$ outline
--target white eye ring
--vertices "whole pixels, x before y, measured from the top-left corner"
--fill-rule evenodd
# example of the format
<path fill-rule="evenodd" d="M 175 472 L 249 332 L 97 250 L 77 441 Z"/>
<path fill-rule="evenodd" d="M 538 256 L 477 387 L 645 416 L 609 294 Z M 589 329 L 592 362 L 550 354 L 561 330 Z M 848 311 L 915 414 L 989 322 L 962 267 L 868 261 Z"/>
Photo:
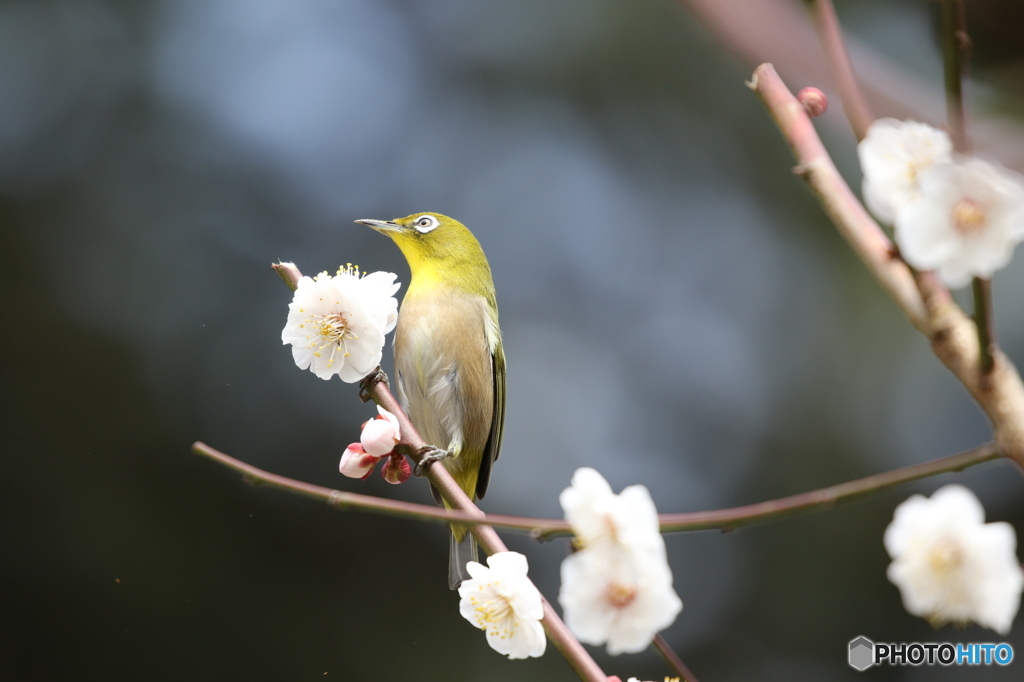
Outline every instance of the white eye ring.
<path fill-rule="evenodd" d="M 422 234 L 425 234 L 433 230 L 439 226 L 439 221 L 431 215 L 425 215 L 418 218 L 414 224 L 416 230 Z"/>

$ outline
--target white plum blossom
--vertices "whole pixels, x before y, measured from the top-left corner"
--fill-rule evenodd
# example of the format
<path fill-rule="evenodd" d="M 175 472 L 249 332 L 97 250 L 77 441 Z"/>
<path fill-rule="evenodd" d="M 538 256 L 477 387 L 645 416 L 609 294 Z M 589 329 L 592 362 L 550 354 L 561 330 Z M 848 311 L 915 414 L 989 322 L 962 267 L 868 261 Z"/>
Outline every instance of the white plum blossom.
<path fill-rule="evenodd" d="M 562 562 L 559 601 L 563 608 L 566 624 L 581 642 L 594 645 L 607 644 L 608 654 L 639 653 L 649 645 L 657 633 L 672 624 L 682 608 L 682 603 L 672 587 L 672 576 L 664 555 L 657 557 L 623 546 L 611 546 L 579 550 Z"/>
<path fill-rule="evenodd" d="M 1017 173 L 976 159 L 936 164 L 919 174 L 920 192 L 918 198 L 901 209 L 897 215 L 895 225 L 895 237 L 902 256 L 910 265 L 923 270 L 936 270 L 949 287 L 958 288 L 968 284 L 972 277 L 988 278 L 1010 261 L 1016 243 L 1024 239 L 1024 184 Z"/>
<path fill-rule="evenodd" d="M 546 648 L 545 632 L 540 622 L 543 617 L 543 607 L 540 593 L 527 576 L 528 566 L 526 556 L 516 552 L 501 552 L 487 557 L 488 567 L 473 561 L 466 563 L 471 579 L 462 582 L 459 588 L 461 615 L 478 628 L 485 630 L 488 643 L 493 649 L 514 659 L 542 656 Z"/>
<path fill-rule="evenodd" d="M 559 499 L 567 520 L 574 531 L 577 546 L 583 549 L 604 546 L 613 543 L 626 543 L 631 546 L 649 551 L 664 553 L 664 542 L 659 531 L 656 509 L 647 489 L 641 485 L 628 486 L 618 495 L 614 494 L 610 486 L 600 473 L 590 467 L 583 467 L 574 473 L 570 486 L 561 493 Z"/>
<path fill-rule="evenodd" d="M 657 633 L 671 624 L 682 609 L 682 603 L 672 587 L 672 575 L 667 560 L 664 543 L 659 531 L 656 508 L 646 488 L 638 485 L 628 487 L 619 495 L 615 495 L 605 479 L 592 468 L 580 468 L 573 476 L 572 485 L 561 493 L 560 500 L 566 516 L 576 535 L 579 549 L 562 562 L 559 598 L 567 626 L 582 642 L 594 645 L 606 644 L 609 654 L 638 652 L 647 647 Z"/>
<path fill-rule="evenodd" d="M 970 490 L 958 485 L 947 485 L 928 498 L 915 494 L 896 508 L 893 520 L 884 533 L 884 544 L 892 560 L 886 575 L 900 590 L 905 608 L 911 614 L 925 618 L 937 627 L 950 622 L 960 624 L 972 621 L 1006 635 L 1019 608 L 1021 592 L 1024 587 L 1024 574 L 1016 556 L 1016 537 L 1013 527 L 1004 522 L 984 524 L 984 509 Z"/>
<path fill-rule="evenodd" d="M 382 457 L 389 454 L 393 450 L 400 440 L 400 426 L 396 416 L 378 405 L 379 418 L 371 419 L 364 424 L 360 438 L 361 445 L 366 452 L 377 457 Z"/>
<path fill-rule="evenodd" d="M 901 208 L 917 198 L 919 194 L 919 176 L 922 171 L 938 163 L 950 161 L 953 149 L 951 141 L 947 133 L 922 123 L 883 118 L 872 123 L 865 137 L 858 145 L 858 155 L 863 174 L 863 194 L 866 205 L 879 220 L 893 225 Z"/>
<path fill-rule="evenodd" d="M 375 369 L 380 364 L 385 335 L 393 329 L 397 320 L 397 301 L 393 296 L 399 287 L 392 273 L 376 272 L 361 276 L 358 267 L 345 266 L 333 277 L 324 272 L 313 278 L 303 277 L 298 281 L 282 337 L 282 343 L 292 345 L 293 358 L 301 369 L 309 368 L 314 374 L 325 380 L 336 374 L 344 381 L 351 383 L 358 381 Z"/>
<path fill-rule="evenodd" d="M 365 479 L 371 474 L 374 468 L 381 458 L 370 454 L 365 451 L 360 443 L 353 443 L 347 447 L 340 461 L 339 468 L 340 473 L 350 478 Z"/>

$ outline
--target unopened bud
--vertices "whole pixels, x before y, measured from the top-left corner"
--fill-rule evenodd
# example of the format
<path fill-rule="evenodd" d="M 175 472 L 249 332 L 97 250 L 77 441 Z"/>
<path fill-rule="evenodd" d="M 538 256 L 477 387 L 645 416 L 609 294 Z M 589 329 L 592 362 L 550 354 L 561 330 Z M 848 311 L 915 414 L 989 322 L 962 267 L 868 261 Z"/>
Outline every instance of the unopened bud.
<path fill-rule="evenodd" d="M 381 470 L 383 478 L 390 483 L 395 484 L 404 483 L 411 475 L 411 467 L 405 457 L 394 452 L 387 460 Z"/>
<path fill-rule="evenodd" d="M 348 446 L 340 461 L 339 468 L 340 473 L 348 477 L 354 478 L 365 479 L 370 475 L 380 458 L 369 454 L 365 452 L 361 444 L 354 443 Z"/>
<path fill-rule="evenodd" d="M 828 100 L 825 94 L 817 88 L 813 87 L 806 87 L 799 91 L 797 97 L 798 101 L 802 104 L 805 110 L 810 117 L 816 117 L 826 113 L 828 106 Z"/>
<path fill-rule="evenodd" d="M 394 448 L 397 442 L 395 430 L 391 422 L 385 419 L 374 419 L 367 422 L 363 427 L 360 439 L 363 449 L 375 457 L 382 457 L 388 455 Z"/>

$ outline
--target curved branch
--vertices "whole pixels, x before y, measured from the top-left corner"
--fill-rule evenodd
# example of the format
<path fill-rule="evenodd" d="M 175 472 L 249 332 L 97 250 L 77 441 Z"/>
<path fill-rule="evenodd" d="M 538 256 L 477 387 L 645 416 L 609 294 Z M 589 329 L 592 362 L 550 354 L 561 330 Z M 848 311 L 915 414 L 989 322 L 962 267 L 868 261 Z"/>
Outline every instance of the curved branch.
<path fill-rule="evenodd" d="M 839 89 L 844 111 L 858 141 L 864 138 L 870 125 L 874 121 L 874 116 L 858 85 L 832 0 L 813 0 L 811 7 L 815 25 L 831 71 Z"/>
<path fill-rule="evenodd" d="M 893 257 L 894 245 L 870 216 L 842 178 L 817 135 L 813 125 L 802 106 L 784 85 L 771 64 L 763 64 L 754 71 L 749 87 L 759 96 L 778 126 L 798 163 L 794 171 L 804 179 L 842 235 L 850 244 L 871 272 L 898 304 L 915 327 L 925 331 L 927 322 L 926 310 L 910 269 L 900 260 Z"/>
<path fill-rule="evenodd" d="M 662 532 L 669 532 L 685 530 L 718 529 L 725 531 L 802 512 L 831 507 L 867 494 L 887 489 L 905 483 L 943 473 L 958 471 L 1002 456 L 994 444 L 989 443 L 961 453 L 927 462 L 902 468 L 825 488 L 778 499 L 735 508 L 715 511 L 680 514 L 667 514 L 659 516 Z"/>
<path fill-rule="evenodd" d="M 976 325 L 952 299 L 949 293 L 931 273 L 914 273 L 900 260 L 894 257 L 891 243 L 853 194 L 834 166 L 805 111 L 781 80 L 772 65 L 765 63 L 757 68 L 749 85 L 758 95 L 777 125 L 799 164 L 796 168 L 842 235 L 915 326 L 930 339 L 934 353 L 968 390 L 991 420 L 995 433 L 995 444 L 1002 453 L 1024 468 L 1024 386 L 1014 364 L 997 348 L 992 348 L 992 369 L 988 372 L 979 372 L 981 354 Z"/>
<path fill-rule="evenodd" d="M 962 470 L 1001 457 L 996 447 L 990 443 L 958 454 L 787 497 L 749 505 L 719 510 L 658 515 L 661 532 L 682 532 L 715 529 L 726 531 L 799 513 L 828 508 L 870 493 L 887 489 L 897 485 L 944 473 Z M 474 526 L 483 525 L 526 531 L 536 538 L 543 540 L 573 533 L 565 520 L 490 514 L 477 514 L 341 491 L 302 482 L 267 472 L 229 456 L 201 442 L 191 446 L 194 453 L 208 458 L 243 474 L 245 480 L 255 485 L 263 484 L 322 501 L 337 509 L 359 509 L 370 512 L 442 523 L 459 522 Z"/>

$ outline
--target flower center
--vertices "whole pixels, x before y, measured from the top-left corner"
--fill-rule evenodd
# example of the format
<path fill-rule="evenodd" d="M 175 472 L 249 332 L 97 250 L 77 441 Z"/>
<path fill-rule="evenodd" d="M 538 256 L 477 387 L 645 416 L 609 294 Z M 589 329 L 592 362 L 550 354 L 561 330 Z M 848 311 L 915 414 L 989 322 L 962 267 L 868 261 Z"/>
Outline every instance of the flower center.
<path fill-rule="evenodd" d="M 355 337 L 349 327 L 349 323 L 343 313 L 333 313 L 323 317 L 319 322 L 318 333 L 321 338 L 326 344 L 335 343 L 342 345 L 346 337 Z"/>
<path fill-rule="evenodd" d="M 637 588 L 633 585 L 613 582 L 608 584 L 605 591 L 605 599 L 611 606 L 621 609 L 626 607 L 634 601 L 637 595 Z"/>
<path fill-rule="evenodd" d="M 493 633 L 503 638 L 511 637 L 514 633 L 517 624 L 516 619 L 512 618 L 513 610 L 509 599 L 493 590 L 497 583 L 492 583 L 486 586 L 480 585 L 481 594 L 470 595 L 469 601 L 474 608 L 477 627 Z"/>
<path fill-rule="evenodd" d="M 328 367 L 333 366 L 335 354 L 340 349 L 343 353 L 343 357 L 349 357 L 346 340 L 359 338 L 351 329 L 345 313 L 329 313 L 318 320 L 314 317 L 309 318 L 305 322 L 317 328 L 317 340 L 312 342 L 309 347 L 316 348 L 314 355 L 319 358 L 323 350 L 330 345 L 330 353 L 328 361 Z"/>
<path fill-rule="evenodd" d="M 948 574 L 954 571 L 960 567 L 964 558 L 961 547 L 952 539 L 946 538 L 935 544 L 928 557 L 930 566 L 932 570 L 939 574 Z"/>
<path fill-rule="evenodd" d="M 966 198 L 955 203 L 952 209 L 953 224 L 957 231 L 965 235 L 974 234 L 984 227 L 986 220 L 986 213 L 984 205 L 974 199 Z"/>

